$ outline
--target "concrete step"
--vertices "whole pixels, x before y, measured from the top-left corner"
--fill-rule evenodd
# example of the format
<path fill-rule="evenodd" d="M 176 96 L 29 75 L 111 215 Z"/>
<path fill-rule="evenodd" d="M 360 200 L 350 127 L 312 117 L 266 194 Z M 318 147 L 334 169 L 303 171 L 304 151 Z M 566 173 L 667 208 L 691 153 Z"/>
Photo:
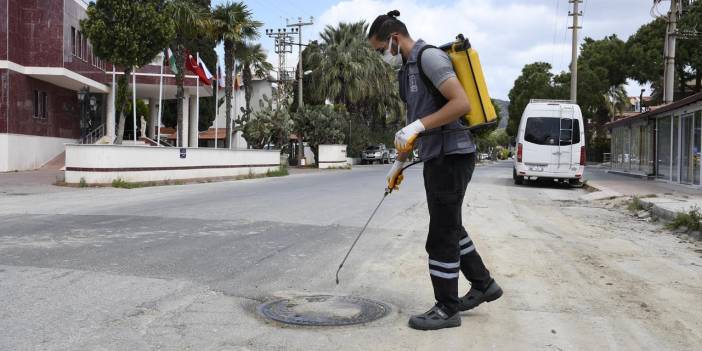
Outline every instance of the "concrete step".
<path fill-rule="evenodd" d="M 65 150 L 58 155 L 43 165 L 40 169 L 43 170 L 63 170 L 65 165 Z"/>

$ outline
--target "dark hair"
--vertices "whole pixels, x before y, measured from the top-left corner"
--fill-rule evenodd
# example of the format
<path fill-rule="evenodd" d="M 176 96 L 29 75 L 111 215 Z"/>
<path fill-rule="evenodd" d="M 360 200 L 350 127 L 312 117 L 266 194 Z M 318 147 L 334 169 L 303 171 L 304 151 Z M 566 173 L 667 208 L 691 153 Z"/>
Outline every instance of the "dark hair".
<path fill-rule="evenodd" d="M 406 36 L 410 36 L 404 23 L 396 18 L 400 16 L 400 12 L 397 10 L 392 10 L 386 14 L 378 16 L 374 21 L 370 27 L 368 34 L 368 39 L 375 37 L 379 40 L 383 41 L 388 39 L 392 33 L 397 32 Z"/>

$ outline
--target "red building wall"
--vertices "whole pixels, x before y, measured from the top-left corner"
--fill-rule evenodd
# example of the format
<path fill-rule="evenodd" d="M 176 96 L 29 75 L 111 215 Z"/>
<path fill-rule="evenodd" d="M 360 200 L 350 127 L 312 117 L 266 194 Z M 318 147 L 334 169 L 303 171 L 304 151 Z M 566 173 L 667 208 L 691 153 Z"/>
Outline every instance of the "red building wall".
<path fill-rule="evenodd" d="M 9 4 L 8 23 L 9 36 L 8 49 L 8 59 L 22 66 L 63 67 L 63 39 L 64 35 L 63 22 L 63 0 L 8 0 Z"/>
<path fill-rule="evenodd" d="M 79 108 L 76 92 L 11 71 L 9 71 L 9 115 L 7 133 L 67 138 L 76 139 L 80 137 Z M 34 89 L 48 94 L 47 119 L 33 117 L 33 101 Z"/>
<path fill-rule="evenodd" d="M 0 0 L 0 60 L 7 60 L 7 42 L 8 38 L 7 33 L 7 27 L 9 20 L 7 9 L 8 9 L 7 2 L 10 0 Z"/>
<path fill-rule="evenodd" d="M 8 69 L 0 69 L 0 133 L 7 133 L 7 121 L 8 99 Z"/>

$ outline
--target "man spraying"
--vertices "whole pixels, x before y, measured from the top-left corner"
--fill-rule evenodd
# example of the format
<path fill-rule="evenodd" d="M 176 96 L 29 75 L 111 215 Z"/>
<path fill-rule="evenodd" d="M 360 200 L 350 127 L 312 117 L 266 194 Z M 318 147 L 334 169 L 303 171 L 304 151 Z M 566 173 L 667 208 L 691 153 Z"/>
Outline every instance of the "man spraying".
<path fill-rule="evenodd" d="M 420 157 L 424 162 L 423 174 L 430 219 L 426 248 L 429 258 L 429 271 L 434 291 L 436 303 L 430 310 L 422 314 L 412 316 L 409 321 L 410 327 L 422 330 L 432 330 L 461 326 L 460 312 L 472 309 L 484 302 L 494 301 L 502 295 L 502 289 L 491 277 L 462 223 L 461 211 L 463 199 L 475 167 L 475 146 L 470 133 L 458 119 L 470 111 L 470 106 L 467 96 L 455 74 L 450 58 L 440 49 L 424 48 L 427 44 L 421 39 L 414 41 L 410 36 L 404 23 L 396 18 L 401 14 L 395 9 L 386 15 L 379 15 L 369 28 L 368 39 L 373 48 L 382 55 L 385 62 L 400 69 L 398 75 L 401 96 L 407 107 L 407 125 L 395 134 L 395 145 L 399 153 L 387 177 L 387 188 L 396 189 L 402 179 L 401 174 L 409 153 L 417 143 Z M 469 292 L 460 299 L 458 293 L 459 270 L 471 284 Z M 420 134 L 426 131 L 426 135 L 419 138 Z"/>

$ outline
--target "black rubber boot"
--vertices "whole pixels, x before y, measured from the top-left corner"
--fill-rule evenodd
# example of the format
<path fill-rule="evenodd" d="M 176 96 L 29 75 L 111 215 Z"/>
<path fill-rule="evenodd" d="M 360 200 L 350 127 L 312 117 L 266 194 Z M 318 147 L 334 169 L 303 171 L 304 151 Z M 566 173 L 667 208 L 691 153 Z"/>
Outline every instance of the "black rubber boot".
<path fill-rule="evenodd" d="M 484 291 L 479 290 L 473 287 L 469 291 L 464 297 L 460 298 L 459 311 L 466 311 L 474 308 L 484 302 L 490 302 L 498 299 L 503 295 L 503 291 L 493 278 Z"/>
<path fill-rule="evenodd" d="M 421 330 L 435 330 L 447 328 L 457 327 L 461 325 L 461 318 L 457 312 L 450 316 L 437 305 L 436 305 L 428 311 L 422 314 L 412 316 L 409 320 L 409 326 L 414 329 Z"/>

